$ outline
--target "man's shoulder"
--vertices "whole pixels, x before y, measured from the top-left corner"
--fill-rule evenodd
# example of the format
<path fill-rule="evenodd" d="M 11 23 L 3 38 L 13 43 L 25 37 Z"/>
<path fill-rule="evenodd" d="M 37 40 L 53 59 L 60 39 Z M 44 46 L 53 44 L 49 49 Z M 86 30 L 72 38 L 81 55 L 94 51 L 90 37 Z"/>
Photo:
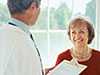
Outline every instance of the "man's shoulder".
<path fill-rule="evenodd" d="M 24 31 L 17 27 L 12 25 L 5 24 L 1 26 L 0 25 L 0 30 L 3 32 L 5 32 L 8 33 L 6 32 L 11 33 L 26 33 Z"/>
<path fill-rule="evenodd" d="M 19 28 L 15 26 L 9 25 L 4 25 L 0 26 L 0 35 L 8 37 L 12 37 L 13 39 L 13 37 L 15 38 L 18 37 L 16 38 L 20 37 L 24 36 L 24 37 L 28 35 L 28 34 Z"/>
<path fill-rule="evenodd" d="M 1 26 L 0 29 L 0 36 L 1 34 L 0 41 L 1 41 L 0 46 L 2 43 L 2 46 L 7 48 L 11 48 L 16 47 L 16 49 L 19 48 L 24 49 L 25 47 L 28 51 L 28 49 L 33 49 L 31 48 L 35 49 L 33 48 L 33 44 L 32 40 L 31 40 L 29 35 L 25 32 L 19 28 L 15 26 L 10 26 L 12 25 L 7 26 L 3 25 L 5 26 Z M 6 46 L 7 46 L 8 47 L 6 47 Z"/>
<path fill-rule="evenodd" d="M 1 35 L 0 39 L 4 42 L 4 41 L 9 42 L 7 41 L 11 42 L 15 42 L 13 41 L 19 42 L 20 41 L 24 41 L 28 39 L 29 39 L 29 38 L 28 34 L 19 28 L 15 26 L 9 25 L 2 25 L 4 26 L 0 26 L 0 35 Z"/>

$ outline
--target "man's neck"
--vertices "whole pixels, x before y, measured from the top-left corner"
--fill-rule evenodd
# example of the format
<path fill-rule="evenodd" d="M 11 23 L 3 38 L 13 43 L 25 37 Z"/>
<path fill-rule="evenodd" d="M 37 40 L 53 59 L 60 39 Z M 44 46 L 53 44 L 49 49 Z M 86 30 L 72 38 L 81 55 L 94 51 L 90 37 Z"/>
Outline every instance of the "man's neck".
<path fill-rule="evenodd" d="M 16 15 L 12 15 L 11 17 L 23 22 L 24 23 L 27 25 L 30 25 L 29 20 L 26 16 L 18 14 Z"/>

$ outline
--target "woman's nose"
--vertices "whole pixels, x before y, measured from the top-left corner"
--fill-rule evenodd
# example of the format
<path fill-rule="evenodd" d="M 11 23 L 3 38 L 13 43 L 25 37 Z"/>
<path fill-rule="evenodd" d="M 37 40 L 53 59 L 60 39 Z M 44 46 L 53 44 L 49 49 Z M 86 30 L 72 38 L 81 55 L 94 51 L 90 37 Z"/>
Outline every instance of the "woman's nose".
<path fill-rule="evenodd" d="M 81 35 L 80 34 L 79 32 L 76 32 L 75 37 L 75 39 L 79 39 Z"/>

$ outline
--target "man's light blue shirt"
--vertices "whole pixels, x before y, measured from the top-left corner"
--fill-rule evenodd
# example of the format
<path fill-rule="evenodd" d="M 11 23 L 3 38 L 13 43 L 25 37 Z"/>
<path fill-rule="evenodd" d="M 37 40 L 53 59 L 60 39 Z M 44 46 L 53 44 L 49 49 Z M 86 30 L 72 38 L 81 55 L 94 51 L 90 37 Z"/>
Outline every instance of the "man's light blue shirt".
<path fill-rule="evenodd" d="M 14 18 L 11 18 L 8 23 L 10 22 L 11 23 L 23 30 L 25 32 L 30 35 L 31 34 L 29 30 L 29 26 L 23 22 Z"/>
<path fill-rule="evenodd" d="M 0 45 L 0 62 L 1 60 L 0 65 L 0 75 L 42 75 L 42 70 L 41 72 L 42 67 L 41 66 L 41 62 L 38 55 L 37 51 L 33 44 L 33 42 L 30 37 L 30 33 L 31 34 L 29 30 L 29 26 L 23 22 L 13 18 L 12 18 L 10 19 L 9 19 L 8 23 L 1 26 L 0 29 L 0 35 L 1 33 L 0 42 L 1 40 Z M 20 29 L 23 31 L 22 33 L 20 30 Z"/>

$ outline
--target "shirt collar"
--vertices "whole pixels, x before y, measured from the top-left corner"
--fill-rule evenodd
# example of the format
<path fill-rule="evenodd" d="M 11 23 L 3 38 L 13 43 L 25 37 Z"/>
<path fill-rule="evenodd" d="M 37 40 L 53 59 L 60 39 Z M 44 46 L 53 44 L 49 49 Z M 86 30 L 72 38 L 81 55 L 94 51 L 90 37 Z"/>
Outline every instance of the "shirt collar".
<path fill-rule="evenodd" d="M 28 25 L 21 21 L 14 18 L 11 18 L 9 22 L 10 22 L 14 24 L 25 32 L 29 34 L 30 34 L 29 27 Z"/>

